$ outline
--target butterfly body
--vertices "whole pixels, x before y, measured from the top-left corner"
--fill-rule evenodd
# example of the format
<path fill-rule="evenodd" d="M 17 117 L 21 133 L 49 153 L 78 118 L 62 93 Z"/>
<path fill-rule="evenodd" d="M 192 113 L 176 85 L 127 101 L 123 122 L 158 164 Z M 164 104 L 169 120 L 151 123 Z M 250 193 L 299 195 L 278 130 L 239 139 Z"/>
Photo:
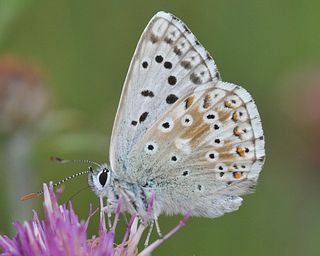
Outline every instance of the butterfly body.
<path fill-rule="evenodd" d="M 128 71 L 112 132 L 110 151 L 110 166 L 103 166 L 89 175 L 89 183 L 98 195 L 107 196 L 113 208 L 121 195 L 125 200 L 126 211 L 139 214 L 143 219 L 147 213 L 148 202 L 153 193 L 155 197 L 154 212 L 156 217 L 162 213 L 171 214 L 184 214 L 191 209 L 194 216 L 215 217 L 238 209 L 242 201 L 241 195 L 251 192 L 255 186 L 265 158 L 263 130 L 257 108 L 250 94 L 242 87 L 221 81 L 219 73 L 212 58 L 183 22 L 169 13 L 159 12 L 152 18 L 141 37 Z M 101 179 L 104 168 L 108 175 Z"/>
<path fill-rule="evenodd" d="M 150 199 L 150 195 L 148 193 L 148 198 L 146 192 L 143 187 L 136 183 L 132 182 L 128 179 L 123 179 L 117 176 L 110 168 L 110 166 L 103 164 L 89 173 L 88 180 L 89 185 L 95 193 L 99 196 L 108 197 L 108 210 L 113 213 L 117 207 L 119 198 L 121 197 L 124 199 L 123 206 L 123 210 L 131 213 L 132 214 L 139 214 L 140 218 L 147 219 L 148 217 L 148 200 Z"/>

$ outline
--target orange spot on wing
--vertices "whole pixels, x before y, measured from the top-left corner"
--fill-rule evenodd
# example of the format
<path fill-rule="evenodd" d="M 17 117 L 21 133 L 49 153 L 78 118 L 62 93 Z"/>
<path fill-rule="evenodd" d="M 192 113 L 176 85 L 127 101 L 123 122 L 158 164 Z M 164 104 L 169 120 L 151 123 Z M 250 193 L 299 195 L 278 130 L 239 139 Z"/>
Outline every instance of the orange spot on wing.
<path fill-rule="evenodd" d="M 210 101 L 211 98 L 210 95 L 207 94 L 204 99 L 203 106 L 203 108 L 207 109 L 210 105 L 209 101 Z"/>
<path fill-rule="evenodd" d="M 236 179 L 240 179 L 242 175 L 241 174 L 240 172 L 233 172 L 233 177 Z"/>
<path fill-rule="evenodd" d="M 239 127 L 236 127 L 233 132 L 234 132 L 235 137 L 236 136 L 240 136 L 241 134 L 241 129 L 240 131 Z"/>
<path fill-rule="evenodd" d="M 242 147 L 237 147 L 236 152 L 237 152 L 239 156 L 243 157 L 245 154 L 245 149 Z"/>
<path fill-rule="evenodd" d="M 186 109 L 190 107 L 192 104 L 194 100 L 194 96 L 189 96 L 185 101 L 185 107 Z"/>
<path fill-rule="evenodd" d="M 225 107 L 231 108 L 232 105 L 230 101 L 225 101 L 224 103 Z"/>
<path fill-rule="evenodd" d="M 232 118 L 234 121 L 238 121 L 239 117 L 238 112 L 234 112 L 232 116 Z"/>

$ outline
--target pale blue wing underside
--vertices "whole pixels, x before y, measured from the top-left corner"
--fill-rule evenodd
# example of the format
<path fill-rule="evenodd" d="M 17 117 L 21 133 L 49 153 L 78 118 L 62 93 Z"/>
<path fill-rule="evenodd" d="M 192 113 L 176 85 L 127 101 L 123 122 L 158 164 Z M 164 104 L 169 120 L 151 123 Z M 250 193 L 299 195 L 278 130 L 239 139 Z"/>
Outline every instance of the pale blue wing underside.
<path fill-rule="evenodd" d="M 220 77 L 214 62 L 207 52 L 191 32 L 179 19 L 168 13 L 160 12 L 151 19 L 141 37 L 130 66 L 121 97 L 113 129 L 110 150 L 110 161 L 112 169 L 119 177 L 156 192 L 158 208 L 158 212 L 175 213 L 184 213 L 192 207 L 194 215 L 213 217 L 238 209 L 242 200 L 239 196 L 251 191 L 256 183 L 265 158 L 264 139 L 260 118 L 255 104 L 249 93 L 240 86 L 220 81 Z"/>

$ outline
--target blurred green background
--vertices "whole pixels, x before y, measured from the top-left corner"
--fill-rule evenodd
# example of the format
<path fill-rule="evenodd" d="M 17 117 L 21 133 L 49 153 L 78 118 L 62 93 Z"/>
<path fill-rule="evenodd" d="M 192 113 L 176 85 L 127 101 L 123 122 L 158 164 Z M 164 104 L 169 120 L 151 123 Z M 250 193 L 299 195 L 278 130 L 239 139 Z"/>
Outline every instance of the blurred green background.
<path fill-rule="evenodd" d="M 57 165 L 49 160 L 50 155 L 74 159 L 89 159 L 101 162 L 107 161 L 109 142 L 114 117 L 122 86 L 128 66 L 141 33 L 151 17 L 159 10 L 169 11 L 183 20 L 214 57 L 224 81 L 230 81 L 244 86 L 254 96 L 262 118 L 266 141 L 267 160 L 255 194 L 247 196 L 240 210 L 217 219 L 191 218 L 185 227 L 156 250 L 156 255 L 320 255 L 320 75 L 320 14 L 320 2 L 316 0 L 304 1 L 289 0 L 253 1 L 222 0 L 176 1 L 70 1 L 0 0 L 0 70 L 3 61 L 1 75 L 30 86 L 34 80 L 47 92 L 42 94 L 43 102 L 30 107 L 42 111 L 37 117 L 30 118 L 16 110 L 1 118 L 0 149 L 0 233 L 13 234 L 12 222 L 17 219 L 31 219 L 31 207 L 41 212 L 41 200 L 20 203 L 19 196 L 40 189 L 43 182 L 60 179 L 77 171 L 85 170 L 88 166 L 79 164 Z M 76 210 L 83 219 L 87 217 L 90 203 L 97 207 L 98 199 L 87 189 L 73 199 Z M 61 201 L 65 201 L 78 190 L 86 186 L 86 177 L 81 177 L 66 185 Z M 180 220 L 181 216 L 168 217 L 162 216 L 159 221 L 164 232 L 169 230 Z M 90 235 L 96 234 L 98 230 L 98 216 L 94 216 L 90 229 Z M 9 122 L 14 114 L 18 116 L 11 126 L 7 127 L 5 122 Z M 23 94 L 16 106 L 25 100 L 28 95 Z"/>

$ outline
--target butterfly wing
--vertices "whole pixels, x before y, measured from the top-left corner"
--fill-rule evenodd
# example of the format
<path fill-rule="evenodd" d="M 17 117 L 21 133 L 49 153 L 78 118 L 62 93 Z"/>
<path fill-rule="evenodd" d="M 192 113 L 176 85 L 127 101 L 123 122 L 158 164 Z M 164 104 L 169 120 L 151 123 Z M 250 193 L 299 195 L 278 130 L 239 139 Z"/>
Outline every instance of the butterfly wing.
<path fill-rule="evenodd" d="M 113 170 L 119 175 L 123 175 L 128 172 L 129 161 L 128 156 L 134 145 L 139 142 L 147 130 L 150 129 L 163 113 L 167 112 L 178 99 L 187 94 L 193 91 L 202 84 L 209 82 L 216 83 L 219 79 L 219 74 L 213 60 L 186 26 L 174 16 L 168 13 L 162 12 L 158 12 L 151 20 L 142 34 L 130 65 L 123 89 L 118 109 L 113 128 L 110 147 L 110 163 Z"/>
<path fill-rule="evenodd" d="M 250 191 L 255 185 L 264 160 L 264 139 L 259 115 L 255 104 L 249 94 L 241 87 L 220 81 L 219 75 L 213 60 L 186 26 L 171 14 L 160 12 L 154 16 L 142 34 L 128 72 L 121 98 L 113 130 L 110 149 L 110 160 L 112 169 L 119 175 L 126 177 L 147 190 L 156 192 L 157 212 L 184 213 L 193 207 L 193 215 L 213 217 L 238 209 L 242 200 L 239 196 Z"/>
<path fill-rule="evenodd" d="M 219 81 L 215 84 L 209 83 L 198 88 L 188 95 L 178 100 L 146 133 L 141 140 L 132 150 L 129 155 L 130 166 L 137 183 L 159 194 L 159 212 L 165 212 L 169 214 L 184 213 L 193 208 L 193 215 L 215 217 L 227 212 L 237 210 L 243 200 L 239 196 L 252 191 L 255 186 L 265 158 L 264 143 L 264 138 L 260 118 L 255 104 L 248 92 L 239 86 Z"/>

